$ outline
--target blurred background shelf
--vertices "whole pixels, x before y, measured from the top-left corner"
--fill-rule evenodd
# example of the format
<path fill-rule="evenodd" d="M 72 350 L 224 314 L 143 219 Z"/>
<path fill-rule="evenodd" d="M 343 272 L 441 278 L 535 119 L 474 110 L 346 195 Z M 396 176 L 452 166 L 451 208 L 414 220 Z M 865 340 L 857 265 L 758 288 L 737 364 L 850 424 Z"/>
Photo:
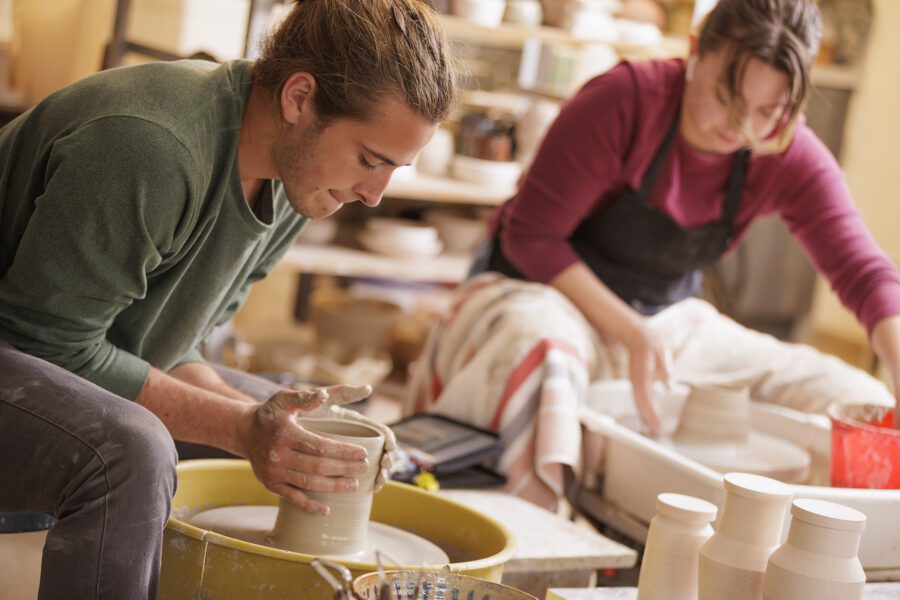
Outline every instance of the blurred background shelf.
<path fill-rule="evenodd" d="M 490 186 L 453 179 L 416 173 L 415 175 L 393 179 L 384 194 L 386 198 L 430 201 L 463 204 L 494 206 L 500 205 L 513 195 L 514 188 L 502 186 Z"/>
<path fill-rule="evenodd" d="M 528 39 L 537 39 L 545 43 L 560 43 L 574 45 L 590 45 L 603 44 L 603 41 L 572 36 L 564 29 L 546 26 L 534 27 L 521 26 L 505 23 L 497 27 L 480 25 L 452 15 L 441 15 L 441 19 L 449 37 L 453 40 L 475 45 L 509 49 L 521 49 Z M 640 57 L 685 56 L 689 45 L 686 37 L 664 36 L 659 44 L 646 45 L 613 43 L 609 44 L 624 57 Z"/>
<path fill-rule="evenodd" d="M 463 254 L 442 254 L 431 257 L 393 257 L 337 245 L 317 245 L 298 243 L 291 247 L 278 266 L 279 269 L 317 275 L 331 275 L 345 277 L 372 277 L 403 281 L 457 284 L 465 279 L 473 257 Z"/>

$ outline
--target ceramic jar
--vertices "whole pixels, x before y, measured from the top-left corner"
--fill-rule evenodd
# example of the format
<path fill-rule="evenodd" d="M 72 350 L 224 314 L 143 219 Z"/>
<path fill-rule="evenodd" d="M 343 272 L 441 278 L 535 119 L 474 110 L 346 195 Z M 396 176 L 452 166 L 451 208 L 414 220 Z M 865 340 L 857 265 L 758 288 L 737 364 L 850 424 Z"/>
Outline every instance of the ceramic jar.
<path fill-rule="evenodd" d="M 496 27 L 501 24 L 505 10 L 506 4 L 506 0 L 452 0 L 450 6 L 452 13 L 472 23 L 486 27 Z"/>
<path fill-rule="evenodd" d="M 699 600 L 761 600 L 763 579 L 769 557 L 781 542 L 786 513 L 792 494 L 790 487 L 778 481 L 761 476 L 743 473 L 729 473 L 724 476 L 725 495 L 719 524 L 715 534 L 701 547 L 699 562 Z"/>
<path fill-rule="evenodd" d="M 786 542 L 773 553 L 769 559 L 764 581 L 763 596 L 765 600 L 858 600 L 862 599 L 866 576 L 857 555 L 867 516 L 857 510 L 835 503 L 813 499 L 799 499 L 794 501 L 791 511 L 792 518 Z"/>
<path fill-rule="evenodd" d="M 415 163 L 417 171 L 427 175 L 440 176 L 447 176 L 450 164 L 455 152 L 455 143 L 453 133 L 446 128 L 438 127 L 431 140 L 420 151 Z"/>
<path fill-rule="evenodd" d="M 508 0 L 503 18 L 504 22 L 524 27 L 538 27 L 542 24 L 543 18 L 542 4 L 538 0 Z"/>
<path fill-rule="evenodd" d="M 350 493 L 305 492 L 308 496 L 329 506 L 331 512 L 326 516 L 310 513 L 282 498 L 279 503 L 279 508 L 274 528 L 269 536 L 274 545 L 283 549 L 319 556 L 345 556 L 363 553 L 366 549 L 368 525 L 374 493 L 374 485 L 380 465 L 384 437 L 376 428 L 364 424 L 337 419 L 308 419 L 298 419 L 299 424 L 307 430 L 322 436 L 362 446 L 366 449 L 369 463 L 368 471 L 357 476 L 359 485 L 357 491 Z"/>
<path fill-rule="evenodd" d="M 697 600 L 698 560 L 700 548 L 714 532 L 710 524 L 715 518 L 718 508 L 709 502 L 689 496 L 672 493 L 663 493 L 658 496 L 656 504 L 657 513 L 651 521 L 641 567 L 638 585 L 638 600 Z"/>

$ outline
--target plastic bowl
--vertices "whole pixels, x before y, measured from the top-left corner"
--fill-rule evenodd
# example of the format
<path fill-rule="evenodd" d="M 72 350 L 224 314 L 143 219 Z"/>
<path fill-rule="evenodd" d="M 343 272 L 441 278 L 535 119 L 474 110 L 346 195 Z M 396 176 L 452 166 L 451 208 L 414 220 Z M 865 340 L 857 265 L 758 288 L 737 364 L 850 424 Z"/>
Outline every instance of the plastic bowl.
<path fill-rule="evenodd" d="M 173 500 L 173 513 L 164 532 L 159 597 L 169 600 L 212 598 L 219 600 L 271 600 L 287 598 L 309 600 L 332 600 L 334 591 L 311 566 L 313 556 L 255 544 L 195 527 L 186 521 L 197 512 L 221 506 L 238 505 L 276 505 L 279 499 L 256 479 L 249 463 L 241 460 L 194 460 L 178 464 L 178 488 Z M 495 582 L 500 582 L 504 564 L 515 554 L 516 544 L 511 532 L 493 519 L 447 498 L 404 484 L 390 482 L 374 497 L 371 519 L 421 536 L 440 546 L 450 557 L 450 569 L 454 572 Z M 354 578 L 378 570 L 375 564 L 338 561 L 349 569 Z"/>
<path fill-rule="evenodd" d="M 884 406 L 862 405 L 834 406 L 828 410 L 832 426 L 831 470 L 831 485 L 835 487 L 877 489 L 900 489 L 900 431 L 893 429 L 894 410 Z"/>

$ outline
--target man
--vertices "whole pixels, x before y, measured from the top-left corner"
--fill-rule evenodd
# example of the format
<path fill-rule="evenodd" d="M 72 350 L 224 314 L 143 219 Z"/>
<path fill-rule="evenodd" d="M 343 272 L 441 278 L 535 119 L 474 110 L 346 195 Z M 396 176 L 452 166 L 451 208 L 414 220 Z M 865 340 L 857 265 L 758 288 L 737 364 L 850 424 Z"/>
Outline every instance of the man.
<path fill-rule="evenodd" d="M 247 458 L 265 487 L 310 511 L 328 511 L 302 491 L 352 491 L 367 459 L 362 448 L 313 436 L 290 420 L 294 414 L 359 400 L 371 390 L 341 387 L 302 393 L 280 389 L 262 404 L 229 383 L 201 359 L 197 347 L 212 329 L 234 315 L 250 285 L 270 271 L 310 218 L 325 218 L 353 200 L 376 207 L 395 167 L 410 163 L 448 111 L 456 91 L 447 41 L 430 9 L 420 0 L 306 0 L 299 3 L 267 41 L 259 61 L 218 65 L 189 61 L 133 67 L 101 73 L 55 93 L 0 131 L 0 511 L 49 513 L 57 518 L 44 548 L 40 598 L 138 598 L 155 596 L 164 526 L 175 487 L 173 439 L 217 447 Z"/>

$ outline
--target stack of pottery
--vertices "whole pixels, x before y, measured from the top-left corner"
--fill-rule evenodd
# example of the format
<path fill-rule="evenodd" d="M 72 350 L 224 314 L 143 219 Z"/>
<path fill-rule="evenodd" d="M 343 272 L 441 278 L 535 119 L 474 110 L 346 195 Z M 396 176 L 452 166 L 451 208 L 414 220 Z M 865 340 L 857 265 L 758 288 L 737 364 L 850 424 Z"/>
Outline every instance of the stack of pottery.
<path fill-rule="evenodd" d="M 764 477 L 743 473 L 728 473 L 724 478 L 726 494 L 723 505 L 721 519 L 716 532 L 700 549 L 699 568 L 699 600 L 759 600 L 762 596 L 763 580 L 769 558 L 780 542 L 788 504 L 792 496 L 792 490 L 783 483 Z"/>
<path fill-rule="evenodd" d="M 641 567 L 638 585 L 638 600 L 696 600 L 698 592 L 698 558 L 700 547 L 714 534 L 710 524 L 715 518 L 718 508 L 709 502 L 689 496 L 664 492 L 657 497 L 657 514 L 651 521 Z"/>
<path fill-rule="evenodd" d="M 764 580 L 763 595 L 764 600 L 858 600 L 862 598 L 866 577 L 857 555 L 866 518 L 863 513 L 836 503 L 812 499 L 799 499 L 794 501 L 791 511 L 792 520 L 786 542 L 770 556 Z"/>
<path fill-rule="evenodd" d="M 803 483 L 809 478 L 810 454 L 803 448 L 782 439 L 752 430 L 750 416 L 751 412 L 749 392 L 746 388 L 730 387 L 715 385 L 694 385 L 683 409 L 678 428 L 669 439 L 661 441 L 678 452 L 706 466 L 722 473 L 738 471 L 770 477 L 789 483 Z"/>

